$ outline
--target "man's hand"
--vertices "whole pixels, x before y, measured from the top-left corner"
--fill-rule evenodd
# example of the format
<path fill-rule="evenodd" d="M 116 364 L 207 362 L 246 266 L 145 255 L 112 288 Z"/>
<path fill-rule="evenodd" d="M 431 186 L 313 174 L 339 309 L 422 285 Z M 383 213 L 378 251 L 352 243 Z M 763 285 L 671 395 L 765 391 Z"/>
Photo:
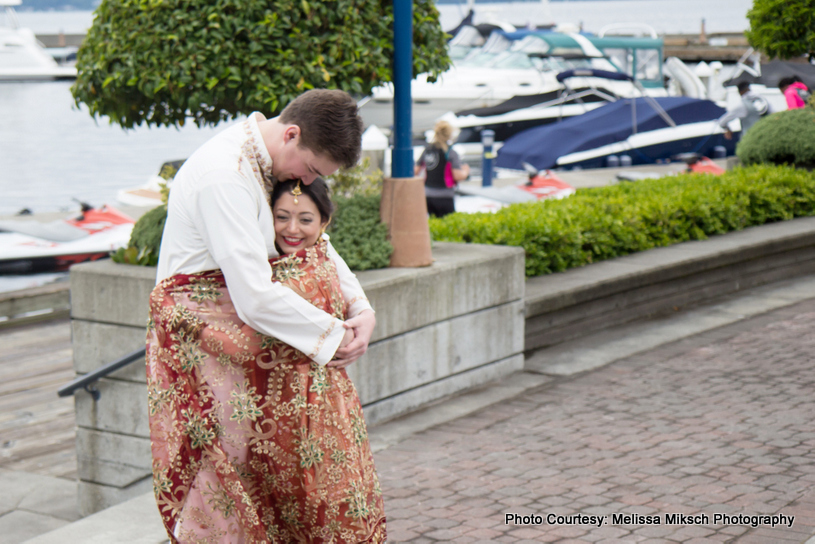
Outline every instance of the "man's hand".
<path fill-rule="evenodd" d="M 727 129 L 726 129 L 724 133 L 724 137 L 725 139 L 730 140 L 733 138 L 733 134 L 731 130 Z"/>
<path fill-rule="evenodd" d="M 337 351 L 333 360 L 328 363 L 328 367 L 343 368 L 354 362 L 366 352 L 376 323 L 374 312 L 371 310 L 364 310 L 361 313 L 345 322 L 346 334 Z M 349 338 L 349 332 L 351 340 L 347 342 Z"/>

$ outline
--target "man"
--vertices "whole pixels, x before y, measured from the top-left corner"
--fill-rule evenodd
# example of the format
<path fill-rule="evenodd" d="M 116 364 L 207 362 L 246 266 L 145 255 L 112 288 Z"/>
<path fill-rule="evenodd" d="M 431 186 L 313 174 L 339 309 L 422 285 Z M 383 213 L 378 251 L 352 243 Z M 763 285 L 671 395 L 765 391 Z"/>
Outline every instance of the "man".
<path fill-rule="evenodd" d="M 750 84 L 746 82 L 742 82 L 738 84 L 738 91 L 741 97 L 741 103 L 738 107 L 722 116 L 718 122 L 720 127 L 724 129 L 724 137 L 728 140 L 732 139 L 733 134 L 729 127 L 729 123 L 736 119 L 740 119 L 741 123 L 741 137 L 763 116 L 769 113 L 769 104 L 766 99 L 750 91 Z"/>
<path fill-rule="evenodd" d="M 277 180 L 298 179 L 307 186 L 318 176 L 328 176 L 340 168 L 353 166 L 359 159 L 363 126 L 353 97 L 341 91 L 315 90 L 303 94 L 288 105 L 278 118 L 269 119 L 255 112 L 247 120 L 220 133 L 202 146 L 183 164 L 173 183 L 157 272 L 157 282 L 178 274 L 188 274 L 221 268 L 238 317 L 253 329 L 297 348 L 316 362 L 342 368 L 352 363 L 365 353 L 375 325 L 374 313 L 355 277 L 336 253 L 331 255 L 337 266 L 344 295 L 349 304 L 349 319 L 343 322 L 318 309 L 292 291 L 273 282 L 269 258 L 277 255 L 272 213 L 269 204 L 269 194 Z"/>

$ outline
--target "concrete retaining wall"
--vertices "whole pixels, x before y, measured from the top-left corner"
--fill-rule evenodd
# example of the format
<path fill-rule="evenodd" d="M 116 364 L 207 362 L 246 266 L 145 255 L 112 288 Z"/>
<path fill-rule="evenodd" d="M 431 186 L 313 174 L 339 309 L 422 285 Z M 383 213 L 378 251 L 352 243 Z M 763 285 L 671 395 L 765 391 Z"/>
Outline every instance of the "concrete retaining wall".
<path fill-rule="evenodd" d="M 555 274 L 531 278 L 526 282 L 525 313 L 526 318 L 525 351 L 529 352 L 587 335 L 610 327 L 667 313 L 751 287 L 815 272 L 815 218 L 802 218 L 761 226 L 713 237 L 707 240 L 688 242 L 638 253 Z"/>
<path fill-rule="evenodd" d="M 364 272 L 357 274 L 377 313 L 377 326 L 368 353 L 348 370 L 357 387 L 370 425 L 382 421 L 447 395 L 500 378 L 523 368 L 524 326 L 524 260 L 521 248 L 437 243 L 433 252 L 435 263 L 430 267 L 418 269 L 388 269 Z M 82 390 L 75 395 L 80 512 L 85 516 L 151 490 L 152 484 L 144 363 L 143 359 L 97 382 L 101 397 L 97 402 Z M 74 266 L 71 270 L 71 308 L 75 371 L 79 374 L 87 373 L 143 345 L 148 312 L 148 296 L 154 285 L 155 269 L 121 265 L 105 261 Z"/>

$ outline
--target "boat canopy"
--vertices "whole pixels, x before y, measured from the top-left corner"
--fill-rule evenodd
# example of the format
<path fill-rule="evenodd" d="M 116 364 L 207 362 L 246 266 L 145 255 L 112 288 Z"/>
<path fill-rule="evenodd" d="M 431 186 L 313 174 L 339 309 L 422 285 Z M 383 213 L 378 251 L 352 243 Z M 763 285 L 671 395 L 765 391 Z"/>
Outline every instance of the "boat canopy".
<path fill-rule="evenodd" d="M 555 168 L 559 157 L 572 153 L 592 149 L 625 140 L 635 132 L 632 116 L 632 100 L 636 100 L 636 132 L 641 133 L 670 127 L 667 122 L 646 98 L 620 100 L 603 106 L 585 114 L 569 118 L 561 122 L 533 128 L 517 134 L 508 139 L 497 153 L 496 167 L 523 170 L 522 162 L 526 162 L 541 170 Z M 711 101 L 682 97 L 652 97 L 677 125 L 717 120 L 726 111 Z"/>
<path fill-rule="evenodd" d="M 662 38 L 637 37 L 625 36 L 605 36 L 601 37 L 591 35 L 586 38 L 605 55 L 618 69 L 631 75 L 646 88 L 656 88 L 664 86 L 662 69 L 664 42 Z"/>

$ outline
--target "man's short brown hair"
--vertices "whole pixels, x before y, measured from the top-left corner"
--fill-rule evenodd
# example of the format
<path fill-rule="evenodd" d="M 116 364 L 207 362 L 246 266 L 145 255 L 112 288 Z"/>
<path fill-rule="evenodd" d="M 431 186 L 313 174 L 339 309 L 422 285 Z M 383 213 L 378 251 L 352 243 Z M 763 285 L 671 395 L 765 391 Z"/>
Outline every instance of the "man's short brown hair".
<path fill-rule="evenodd" d="M 301 133 L 300 144 L 316 154 L 324 155 L 346 168 L 352 167 L 359 161 L 361 150 L 361 138 L 363 130 L 363 122 L 359 115 L 356 101 L 346 92 L 339 90 L 316 89 L 305 92 L 287 105 L 281 113 L 280 121 L 285 124 L 293 124 L 299 126 Z"/>

